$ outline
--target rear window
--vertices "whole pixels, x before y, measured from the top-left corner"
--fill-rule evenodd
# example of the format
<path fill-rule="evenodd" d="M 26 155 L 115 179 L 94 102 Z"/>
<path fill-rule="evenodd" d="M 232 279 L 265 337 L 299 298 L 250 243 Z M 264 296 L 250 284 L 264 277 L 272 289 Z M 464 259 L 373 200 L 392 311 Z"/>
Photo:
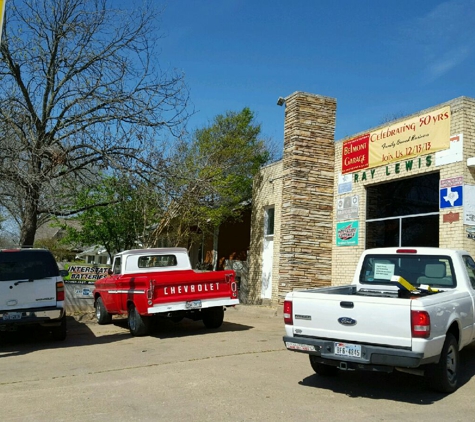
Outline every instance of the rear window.
<path fill-rule="evenodd" d="M 175 255 L 152 255 L 148 256 L 140 256 L 138 260 L 138 267 L 141 268 L 166 267 L 170 267 L 177 266 L 177 259 Z"/>
<path fill-rule="evenodd" d="M 426 285 L 440 287 L 456 287 L 456 282 L 451 258 L 446 256 L 420 255 L 366 255 L 360 274 L 360 284 L 393 284 L 390 279 L 395 275 L 402 277 L 414 286 Z"/>
<path fill-rule="evenodd" d="M 0 281 L 35 279 L 58 276 L 59 272 L 55 259 L 49 251 L 27 250 L 19 251 L 0 251 Z"/>

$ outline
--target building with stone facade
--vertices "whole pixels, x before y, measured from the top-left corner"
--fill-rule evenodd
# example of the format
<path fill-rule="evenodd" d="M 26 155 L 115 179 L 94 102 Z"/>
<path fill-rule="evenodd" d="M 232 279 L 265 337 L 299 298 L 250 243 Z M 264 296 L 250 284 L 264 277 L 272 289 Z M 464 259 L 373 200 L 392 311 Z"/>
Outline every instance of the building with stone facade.
<path fill-rule="evenodd" d="M 475 99 L 461 97 L 340 140 L 334 141 L 336 109 L 336 99 L 296 91 L 285 99 L 284 148 L 282 160 L 262 168 L 254 183 L 247 299 L 251 303 L 280 303 L 287 292 L 297 289 L 346 284 L 350 282 L 360 254 L 364 249 L 383 246 L 433 246 L 465 249 L 475 256 Z"/>

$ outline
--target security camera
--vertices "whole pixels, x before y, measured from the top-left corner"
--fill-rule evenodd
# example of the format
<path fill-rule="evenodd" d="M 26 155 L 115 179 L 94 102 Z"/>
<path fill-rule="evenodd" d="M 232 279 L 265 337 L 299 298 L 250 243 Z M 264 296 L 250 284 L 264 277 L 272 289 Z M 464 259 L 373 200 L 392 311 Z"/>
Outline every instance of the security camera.
<path fill-rule="evenodd" d="M 285 99 L 283 97 L 279 97 L 277 101 L 277 105 L 281 106 L 285 104 Z"/>

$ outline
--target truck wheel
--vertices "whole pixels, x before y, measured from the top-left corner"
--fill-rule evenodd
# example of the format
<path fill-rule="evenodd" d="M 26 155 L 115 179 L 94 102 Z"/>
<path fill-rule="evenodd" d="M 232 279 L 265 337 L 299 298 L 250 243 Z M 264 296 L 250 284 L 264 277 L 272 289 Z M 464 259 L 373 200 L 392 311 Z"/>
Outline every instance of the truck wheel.
<path fill-rule="evenodd" d="M 312 368 L 318 375 L 326 377 L 332 376 L 336 376 L 339 369 L 335 366 L 328 365 L 320 363 L 315 360 L 315 356 L 311 355 L 309 355 L 310 363 Z"/>
<path fill-rule="evenodd" d="M 457 389 L 458 383 L 459 361 L 459 355 L 458 344 L 453 334 L 447 332 L 439 361 L 437 364 L 428 365 L 425 374 L 431 388 L 437 391 L 445 393 L 452 393 Z"/>
<path fill-rule="evenodd" d="M 206 308 L 202 310 L 202 319 L 205 327 L 212 329 L 218 328 L 222 325 L 224 317 L 224 307 L 212 307 L 210 308 Z"/>
<path fill-rule="evenodd" d="M 130 332 L 133 336 L 144 336 L 148 334 L 150 330 L 151 321 L 150 317 L 145 316 L 141 316 L 138 312 L 135 306 L 133 304 L 129 306 L 128 315 L 128 324 Z"/>
<path fill-rule="evenodd" d="M 112 315 L 108 313 L 103 303 L 103 301 L 101 297 L 100 297 L 96 300 L 95 307 L 95 312 L 98 323 L 100 325 L 110 324 L 112 321 Z"/>
<path fill-rule="evenodd" d="M 67 327 L 66 316 L 62 316 L 64 317 L 61 320 L 61 325 L 58 327 L 53 327 L 51 331 L 53 340 L 58 341 L 63 341 L 66 339 L 67 335 Z"/>

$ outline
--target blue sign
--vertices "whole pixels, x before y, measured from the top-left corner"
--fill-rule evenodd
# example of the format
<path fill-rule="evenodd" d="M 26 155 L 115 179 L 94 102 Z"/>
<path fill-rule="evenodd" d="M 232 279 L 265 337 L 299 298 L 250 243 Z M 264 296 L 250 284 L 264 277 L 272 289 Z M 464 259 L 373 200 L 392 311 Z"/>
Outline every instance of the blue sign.
<path fill-rule="evenodd" d="M 455 207 L 463 205 L 463 186 L 451 186 L 453 187 L 444 188 L 440 189 L 440 208 L 448 208 Z"/>

